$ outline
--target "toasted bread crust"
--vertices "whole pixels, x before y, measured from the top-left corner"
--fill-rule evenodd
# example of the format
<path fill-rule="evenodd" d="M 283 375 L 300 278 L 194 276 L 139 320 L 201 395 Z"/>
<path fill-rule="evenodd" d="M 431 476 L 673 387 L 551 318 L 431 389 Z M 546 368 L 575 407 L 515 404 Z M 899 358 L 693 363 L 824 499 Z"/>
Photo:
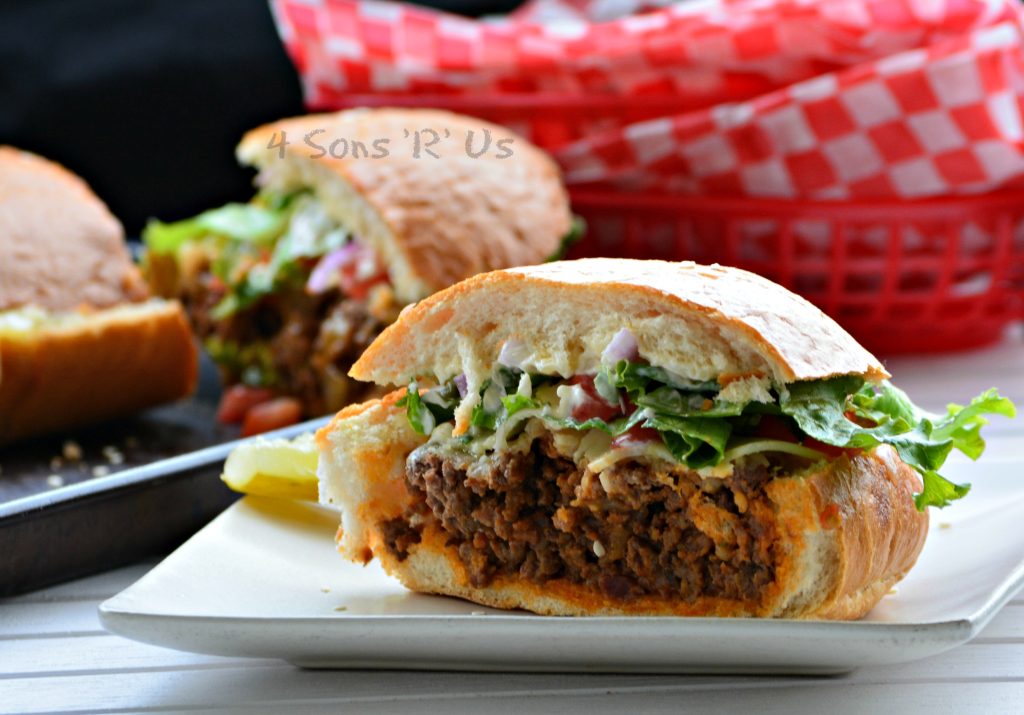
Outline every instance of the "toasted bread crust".
<path fill-rule="evenodd" d="M 97 311 L 71 323 L 38 328 L 29 332 L 0 334 L 0 445 L 41 433 L 91 423 L 186 396 L 195 388 L 199 362 L 187 318 L 178 302 L 153 301 Z"/>
<path fill-rule="evenodd" d="M 601 352 L 618 329 L 628 326 L 638 338 L 641 357 L 694 378 L 724 380 L 729 377 L 759 375 L 784 383 L 853 373 L 874 380 L 889 376 L 881 364 L 830 318 L 802 298 L 755 274 L 729 267 L 622 259 L 583 259 L 498 271 L 476 276 L 428 298 L 408 310 L 369 347 L 349 372 L 353 378 L 386 384 L 402 384 L 412 378 L 435 374 L 441 380 L 472 369 L 474 361 L 488 374 L 505 339 L 515 336 L 539 353 L 563 376 L 595 370 Z"/>
<path fill-rule="evenodd" d="M 84 305 L 100 308 L 148 297 L 148 290 L 126 249 L 121 225 L 84 181 L 58 164 L 33 154 L 0 145 L 0 311 L 31 304 L 51 310 L 69 310 Z"/>
<path fill-rule="evenodd" d="M 247 132 L 236 151 L 240 161 L 260 167 L 268 184 L 288 188 L 313 187 L 329 212 L 376 248 L 391 267 L 398 296 L 409 303 L 476 273 L 506 267 L 540 262 L 555 252 L 570 229 L 571 213 L 558 168 L 546 154 L 506 128 L 449 112 L 384 108 L 309 115 L 275 122 Z M 491 134 L 490 150 L 475 159 L 467 154 L 466 143 L 470 141 L 473 154 L 481 150 L 485 131 Z M 426 146 L 433 136 L 420 134 L 417 156 L 416 132 L 438 131 L 439 142 Z M 369 155 L 352 156 L 352 142 L 361 142 Z M 499 158 L 498 143 L 506 140 L 512 156 Z M 329 153 L 332 142 L 345 140 L 345 156 L 340 143 Z M 286 135 L 289 141 L 282 154 L 280 142 Z M 441 156 L 433 159 L 428 150 Z"/>
<path fill-rule="evenodd" d="M 382 524 L 401 515 L 412 498 L 404 484 L 404 462 L 410 452 L 424 440 L 412 432 L 392 396 L 388 402 L 372 401 L 353 409 L 320 432 L 322 500 L 342 509 L 341 551 L 354 560 L 380 559 L 385 569 L 413 590 L 455 596 L 493 607 L 525 609 L 548 615 L 656 615 L 781 617 L 803 619 L 856 619 L 868 612 L 913 565 L 923 547 L 928 525 L 928 515 L 915 509 L 912 494 L 921 485 L 916 474 L 887 447 L 830 462 L 814 473 L 776 479 L 767 485 L 767 494 L 777 510 L 776 581 L 754 602 L 701 597 L 691 602 L 677 602 L 653 596 L 625 601 L 616 600 L 580 585 L 556 580 L 538 584 L 505 575 L 485 588 L 472 587 L 456 551 L 437 527 L 428 527 L 403 561 L 397 560 L 383 545 Z"/>

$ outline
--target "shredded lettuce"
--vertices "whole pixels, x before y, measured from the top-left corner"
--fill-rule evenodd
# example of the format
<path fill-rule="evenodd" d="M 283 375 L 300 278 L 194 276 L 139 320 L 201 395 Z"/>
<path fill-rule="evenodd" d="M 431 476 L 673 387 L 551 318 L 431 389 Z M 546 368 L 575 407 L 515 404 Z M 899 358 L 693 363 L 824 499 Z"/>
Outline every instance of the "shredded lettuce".
<path fill-rule="evenodd" d="M 621 417 L 609 422 L 596 417 L 590 418 L 584 421 L 580 421 L 571 417 L 559 418 L 553 415 L 545 415 L 544 420 L 557 427 L 582 431 L 593 429 L 597 429 L 615 437 L 624 434 L 635 427 L 643 423 L 648 414 L 645 410 L 636 410 L 627 417 Z"/>
<path fill-rule="evenodd" d="M 225 297 L 210 311 L 213 319 L 222 320 L 289 285 L 297 285 L 306 280 L 312 261 L 344 245 L 351 236 L 328 216 L 318 201 L 307 191 L 283 195 L 263 193 L 247 204 L 232 203 L 203 213 L 193 218 L 171 223 L 151 220 L 142 234 L 149 251 L 160 254 L 175 254 L 189 243 L 209 246 L 214 259 L 211 272 L 225 284 Z"/>
<path fill-rule="evenodd" d="M 249 243 L 265 245 L 273 241 L 283 230 L 288 220 L 287 202 L 276 201 L 272 203 L 230 203 L 222 207 L 206 211 L 193 218 L 171 223 L 164 223 L 154 219 L 149 221 L 143 231 L 142 238 L 149 249 L 155 253 L 174 253 L 189 241 L 212 235 Z"/>
<path fill-rule="evenodd" d="M 844 449 L 870 449 L 883 444 L 893 446 L 904 462 L 922 474 L 923 490 L 914 496 L 917 508 L 942 507 L 966 495 L 971 486 L 952 483 L 938 473 L 953 448 L 976 460 L 986 447 L 979 430 L 988 422 L 983 415 L 1015 416 L 1015 405 L 992 388 L 965 406 L 950 404 L 945 415 L 934 415 L 917 408 L 903 392 L 887 382 L 872 386 L 856 375 L 794 383 L 779 389 L 776 403 L 722 401 L 718 383 L 687 380 L 660 368 L 637 362 L 622 361 L 602 369 L 594 379 L 594 388 L 609 405 L 636 406 L 627 414 L 606 420 L 594 416 L 584 421 L 557 415 L 539 399 L 515 390 L 523 378 L 522 372 L 503 367 L 481 387 L 480 400 L 474 408 L 469 422 L 476 434 L 491 433 L 521 410 L 539 410 L 540 418 L 556 429 L 600 430 L 616 438 L 637 427 L 656 430 L 675 460 L 695 470 L 758 452 L 774 451 L 814 460 L 826 459 L 822 444 Z M 453 383 L 421 393 L 413 381 L 404 400 L 412 426 L 421 434 L 429 434 L 435 424 L 451 419 L 460 398 Z M 793 433 L 794 442 L 763 436 L 758 423 L 767 418 Z M 558 378 L 529 376 L 534 387 Z"/>
<path fill-rule="evenodd" d="M 540 403 L 535 399 L 519 394 L 515 394 L 501 398 L 505 416 L 509 417 L 520 411 L 528 409 L 537 409 L 541 407 Z"/>
<path fill-rule="evenodd" d="M 408 421 L 416 433 L 428 437 L 436 425 L 452 420 L 454 416 L 454 411 L 459 399 L 459 393 L 453 382 L 448 383 L 444 386 L 427 390 L 421 392 L 418 383 L 414 380 L 408 385 L 406 394 L 395 404 L 400 407 L 405 407 Z"/>
<path fill-rule="evenodd" d="M 623 360 L 610 367 L 603 368 L 601 374 L 616 387 L 625 390 L 632 396 L 640 396 L 664 386 L 689 393 L 716 393 L 721 389 L 716 381 L 699 381 L 689 380 L 673 374 L 667 370 L 641 362 Z"/>
<path fill-rule="evenodd" d="M 722 418 L 741 415 L 745 405 L 724 401 L 717 397 L 720 387 L 717 382 L 689 380 L 663 369 L 640 362 L 622 360 L 611 366 L 605 366 L 595 378 L 595 388 L 600 391 L 608 388 L 597 387 L 599 383 L 605 383 L 614 388 L 616 395 L 623 391 L 630 402 L 639 407 L 633 415 L 643 413 L 643 419 L 638 422 L 639 426 L 657 430 L 664 444 L 677 460 L 695 470 L 721 462 L 734 425 Z"/>
<path fill-rule="evenodd" d="M 417 384 L 414 380 L 408 387 L 406 396 L 397 402 L 398 406 L 405 406 L 410 424 L 419 435 L 429 435 L 436 424 L 432 413 L 421 400 Z"/>
<path fill-rule="evenodd" d="M 705 418 L 690 418 L 656 414 L 648 415 L 641 426 L 656 429 L 667 447 L 678 461 L 693 469 L 716 465 L 721 462 L 732 430 L 731 426 L 725 419 Z"/>
<path fill-rule="evenodd" d="M 500 397 L 500 409 L 490 409 L 483 403 L 476 405 L 471 413 L 470 422 L 471 426 L 493 432 L 507 419 L 520 411 L 528 409 L 536 409 L 541 406 L 539 402 L 529 397 L 515 393 Z M 486 392 L 490 385 L 486 383 L 482 392 Z"/>
<path fill-rule="evenodd" d="M 730 402 L 707 396 L 698 392 L 685 392 L 667 385 L 663 385 L 648 393 L 638 394 L 633 400 L 638 406 L 651 408 L 659 413 L 683 417 L 726 417 L 740 415 L 744 410 L 746 404 Z"/>
<path fill-rule="evenodd" d="M 884 443 L 892 446 L 906 463 L 921 474 L 924 486 L 921 492 L 914 497 L 919 510 L 929 506 L 943 507 L 966 495 L 970 488 L 970 484 L 955 484 L 938 473 L 952 449 L 956 448 L 972 459 L 978 459 L 985 445 L 979 431 L 988 421 L 981 415 L 994 414 L 1015 417 L 1015 406 L 992 388 L 976 398 L 966 407 L 950 404 L 945 416 L 932 415 L 917 408 L 902 391 L 886 381 L 878 385 L 867 385 L 858 377 L 846 376 L 825 380 L 794 383 L 780 399 L 781 411 L 794 418 L 802 431 L 812 438 L 836 447 L 870 449 Z"/>
<path fill-rule="evenodd" d="M 239 278 L 229 283 L 229 291 L 211 312 L 212 317 L 219 320 L 250 306 L 263 297 L 279 291 L 283 286 L 305 281 L 309 271 L 302 263 L 304 259 L 316 259 L 344 245 L 349 239 L 349 234 L 329 217 L 318 202 L 310 196 L 304 196 L 294 202 L 287 228 L 274 244 L 269 260 L 256 263 Z"/>
<path fill-rule="evenodd" d="M 471 414 L 470 421 L 470 425 L 475 428 L 482 429 L 493 432 L 497 429 L 499 423 L 500 413 L 487 410 L 482 405 L 478 404 L 474 408 Z"/>

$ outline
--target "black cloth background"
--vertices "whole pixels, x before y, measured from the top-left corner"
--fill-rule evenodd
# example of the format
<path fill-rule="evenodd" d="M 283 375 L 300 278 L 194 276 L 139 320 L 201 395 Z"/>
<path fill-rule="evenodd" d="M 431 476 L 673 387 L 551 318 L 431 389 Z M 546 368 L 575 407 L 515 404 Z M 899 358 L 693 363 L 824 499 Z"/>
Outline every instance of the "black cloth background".
<path fill-rule="evenodd" d="M 147 218 L 178 219 L 231 200 L 247 200 L 252 193 L 252 172 L 236 165 L 232 150 L 244 131 L 261 123 L 303 112 L 299 80 L 281 45 L 266 0 L 0 0 L 0 142 L 33 151 L 58 161 L 85 178 L 123 222 L 129 235 L 137 235 Z M 504 12 L 517 5 L 516 0 L 433 0 L 432 5 L 469 14 Z"/>

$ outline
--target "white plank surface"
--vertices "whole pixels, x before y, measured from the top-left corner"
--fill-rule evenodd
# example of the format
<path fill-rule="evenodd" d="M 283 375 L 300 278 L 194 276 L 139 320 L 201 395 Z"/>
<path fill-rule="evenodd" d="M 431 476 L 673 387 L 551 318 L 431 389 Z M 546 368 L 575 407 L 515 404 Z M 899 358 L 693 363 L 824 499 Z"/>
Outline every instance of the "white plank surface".
<path fill-rule="evenodd" d="M 866 668 L 838 678 L 733 677 L 302 671 L 279 661 L 232 659 L 183 653 L 132 642 L 104 633 L 96 617 L 97 604 L 132 583 L 154 565 L 152 561 L 0 602 L 0 713 L 217 711 L 278 712 L 380 712 L 517 713 L 534 711 L 595 714 L 699 711 L 779 713 L 807 712 L 1024 713 L 1024 595 L 1011 602 L 973 642 L 936 657 L 896 667 Z M 1000 347 L 976 353 L 929 359 L 903 359 L 887 361 L 898 382 L 920 403 L 936 410 L 949 400 L 962 401 L 992 384 L 1024 405 L 1024 341 L 1018 333 Z M 992 425 L 989 459 L 1012 459 L 1024 453 L 1024 420 L 999 421 Z"/>

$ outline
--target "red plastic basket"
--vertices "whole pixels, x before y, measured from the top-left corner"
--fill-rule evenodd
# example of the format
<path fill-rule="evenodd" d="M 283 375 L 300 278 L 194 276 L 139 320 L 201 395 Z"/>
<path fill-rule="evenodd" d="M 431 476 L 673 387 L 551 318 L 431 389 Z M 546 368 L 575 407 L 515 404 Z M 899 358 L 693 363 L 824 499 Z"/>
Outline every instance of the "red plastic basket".
<path fill-rule="evenodd" d="M 508 93 L 499 95 L 458 95 L 442 94 L 422 95 L 360 94 L 340 95 L 324 106 L 310 105 L 311 111 L 334 111 L 339 109 L 361 107 L 394 107 L 439 108 L 484 119 L 508 127 L 543 148 L 550 150 L 594 133 L 628 124 L 696 109 L 696 105 L 657 95 L 624 98 L 612 95 L 577 95 Z"/>
<path fill-rule="evenodd" d="M 997 341 L 1008 324 L 1024 317 L 1024 195 L 1019 192 L 915 202 L 796 202 L 749 199 L 642 195 L 573 191 L 573 208 L 588 221 L 587 237 L 571 252 L 574 257 L 602 255 L 687 260 L 736 266 L 764 275 L 809 299 L 838 321 L 869 349 L 885 354 L 944 351 L 974 347 Z"/>
<path fill-rule="evenodd" d="M 586 237 L 569 254 L 574 257 L 597 255 L 688 260 L 737 266 L 764 275 L 809 299 L 838 321 L 869 349 L 878 353 L 937 352 L 975 347 L 997 341 L 1009 323 L 1024 319 L 1024 192 L 915 201 L 819 202 L 615 193 L 611 191 L 573 190 L 573 209 L 589 223 Z M 661 98 L 575 97 L 511 94 L 498 96 L 350 95 L 327 109 L 360 106 L 442 107 L 508 126 L 549 150 L 593 131 L 691 109 Z"/>

